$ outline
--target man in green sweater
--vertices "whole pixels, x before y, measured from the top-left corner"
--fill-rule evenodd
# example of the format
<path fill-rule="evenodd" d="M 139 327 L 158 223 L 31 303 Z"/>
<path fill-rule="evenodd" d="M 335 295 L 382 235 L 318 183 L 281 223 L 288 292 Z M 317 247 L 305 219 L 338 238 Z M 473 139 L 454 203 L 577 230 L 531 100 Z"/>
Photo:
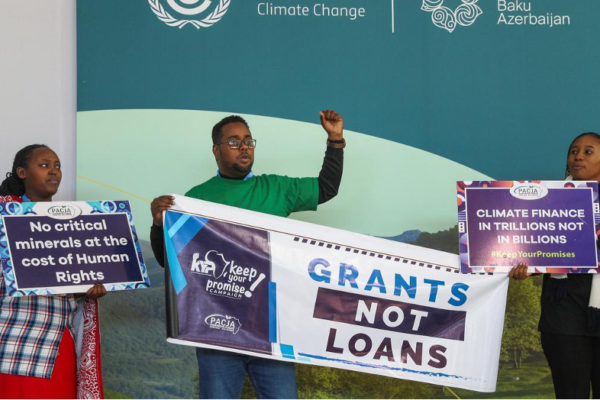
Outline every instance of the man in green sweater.
<path fill-rule="evenodd" d="M 322 168 L 318 178 L 294 178 L 276 175 L 253 175 L 252 169 L 257 141 L 252 136 L 248 123 L 241 116 L 228 116 L 213 127 L 212 134 L 213 145 L 212 151 L 218 166 L 218 175 L 189 190 L 185 196 L 283 217 L 289 216 L 292 212 L 316 210 L 318 205 L 324 203 L 337 195 L 343 171 L 343 150 L 345 143 L 343 136 L 343 119 L 337 112 L 330 110 L 320 112 L 321 124 L 328 135 L 327 146 Z M 240 354 L 201 348 L 197 348 L 200 380 L 200 394 L 202 398 L 239 398 L 247 372 L 252 382 L 259 398 L 297 398 L 294 364 Z M 151 231 L 151 245 L 157 261 L 164 266 L 164 242 L 162 213 L 174 205 L 174 198 L 170 196 L 159 196 L 152 201 L 151 210 L 154 222 Z"/>

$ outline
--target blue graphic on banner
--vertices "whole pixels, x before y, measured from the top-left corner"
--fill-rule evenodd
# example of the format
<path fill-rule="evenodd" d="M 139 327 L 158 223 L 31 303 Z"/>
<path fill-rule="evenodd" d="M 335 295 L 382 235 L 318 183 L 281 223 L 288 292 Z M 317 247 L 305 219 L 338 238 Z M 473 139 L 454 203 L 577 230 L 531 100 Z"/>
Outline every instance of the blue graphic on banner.
<path fill-rule="evenodd" d="M 293 359 L 297 358 L 295 356 L 294 347 L 291 345 L 284 344 L 280 344 L 280 348 L 283 358 Z"/>
<path fill-rule="evenodd" d="M 272 344 L 277 342 L 277 301 L 276 303 L 277 290 L 276 292 L 277 287 L 275 282 L 269 282 L 269 340 Z"/>
<path fill-rule="evenodd" d="M 174 211 L 166 211 L 164 228 L 168 263 L 176 296 L 179 330 L 176 339 L 189 340 L 208 344 L 271 354 L 271 341 L 276 320 L 272 313 L 277 309 L 271 281 L 269 243 L 268 232 Z"/>
<path fill-rule="evenodd" d="M 192 218 L 187 214 L 182 214 L 171 211 L 166 211 L 165 216 L 166 226 L 170 226 L 169 230 L 165 229 L 165 244 L 167 248 L 167 254 L 172 281 L 175 289 L 178 295 L 185 287 L 187 282 L 178 259 L 177 255 L 193 238 L 204 226 L 209 220 L 205 218 Z"/>
<path fill-rule="evenodd" d="M 433 372 L 413 370 L 408 368 L 398 367 L 394 367 L 386 365 L 373 364 L 365 362 L 359 362 L 335 358 L 311 354 L 304 353 L 300 353 L 301 356 L 314 359 L 331 361 L 337 363 L 349 365 L 354 365 L 372 369 L 377 369 L 393 371 L 400 371 L 406 373 L 428 376 L 440 377 L 453 378 L 467 380 L 467 378 L 461 376 L 448 374 L 437 372 Z"/>

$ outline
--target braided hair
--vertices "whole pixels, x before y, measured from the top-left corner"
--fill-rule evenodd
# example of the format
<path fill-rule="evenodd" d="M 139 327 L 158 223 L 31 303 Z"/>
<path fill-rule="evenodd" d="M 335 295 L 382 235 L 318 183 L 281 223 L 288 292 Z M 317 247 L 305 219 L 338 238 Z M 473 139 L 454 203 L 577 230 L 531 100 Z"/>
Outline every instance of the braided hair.
<path fill-rule="evenodd" d="M 568 166 L 568 159 L 570 154 L 571 148 L 575 142 L 576 141 L 580 138 L 586 136 L 591 136 L 595 138 L 599 141 L 600 141 L 600 134 L 593 132 L 587 132 L 579 135 L 575 138 L 569 146 L 568 148 L 567 157 L 567 163 L 565 171 L 565 178 L 569 176 L 570 172 Z"/>
<path fill-rule="evenodd" d="M 13 162 L 12 171 L 6 174 L 6 178 L 2 182 L 0 186 L 0 195 L 24 196 L 25 192 L 25 187 L 22 179 L 18 177 L 17 170 L 19 167 L 26 168 L 34 151 L 40 148 L 49 148 L 48 146 L 41 144 L 34 144 L 25 147 L 18 151 Z"/>

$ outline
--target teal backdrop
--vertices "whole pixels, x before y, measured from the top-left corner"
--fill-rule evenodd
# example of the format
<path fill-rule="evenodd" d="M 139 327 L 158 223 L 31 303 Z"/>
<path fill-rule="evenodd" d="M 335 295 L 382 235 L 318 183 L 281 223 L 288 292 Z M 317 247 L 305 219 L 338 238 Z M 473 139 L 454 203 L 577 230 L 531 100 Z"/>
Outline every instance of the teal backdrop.
<path fill-rule="evenodd" d="M 568 145 L 578 133 L 600 130 L 600 31 L 598 27 L 600 4 L 597 0 L 544 0 L 518 1 L 488 0 L 235 0 L 190 1 L 168 0 L 77 0 L 78 115 L 77 200 L 129 199 L 143 240 L 150 226 L 149 200 L 163 193 L 183 193 L 217 173 L 211 151 L 210 128 L 226 114 L 243 114 L 258 142 L 254 172 L 316 177 L 321 166 L 326 137 L 319 124 L 318 111 L 333 108 L 344 116 L 347 142 L 344 177 L 339 196 L 313 213 L 300 213 L 293 218 L 377 236 L 413 242 L 421 231 L 435 233 L 456 225 L 456 180 L 562 180 Z M 162 372 L 157 374 L 165 383 L 147 396 L 193 396 L 194 355 L 175 357 L 157 344 L 156 350 L 106 349 L 105 375 L 112 389 L 142 397 L 147 383 L 131 388 L 111 363 L 125 362 L 115 355 L 130 351 L 131 358 L 158 357 L 160 363 L 190 371 L 177 386 Z M 202 4 L 208 7 L 196 16 L 178 12 L 177 7 L 191 8 Z M 133 301 L 134 294 L 103 303 Z M 350 14 L 321 16 L 326 7 L 330 14 Z M 361 9 L 361 16 L 350 16 Z"/>

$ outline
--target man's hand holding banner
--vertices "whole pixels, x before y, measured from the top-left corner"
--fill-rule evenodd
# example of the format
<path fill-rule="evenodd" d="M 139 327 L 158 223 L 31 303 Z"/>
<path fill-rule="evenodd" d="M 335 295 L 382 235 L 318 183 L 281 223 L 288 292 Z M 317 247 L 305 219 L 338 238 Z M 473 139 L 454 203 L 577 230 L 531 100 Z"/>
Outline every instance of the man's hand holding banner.
<path fill-rule="evenodd" d="M 169 342 L 236 352 L 281 360 L 340 368 L 486 392 L 495 391 L 508 281 L 506 276 L 492 276 L 485 274 L 461 274 L 459 257 L 451 254 L 197 200 L 176 195 L 176 206 L 165 214 L 164 230 L 170 283 Z"/>

